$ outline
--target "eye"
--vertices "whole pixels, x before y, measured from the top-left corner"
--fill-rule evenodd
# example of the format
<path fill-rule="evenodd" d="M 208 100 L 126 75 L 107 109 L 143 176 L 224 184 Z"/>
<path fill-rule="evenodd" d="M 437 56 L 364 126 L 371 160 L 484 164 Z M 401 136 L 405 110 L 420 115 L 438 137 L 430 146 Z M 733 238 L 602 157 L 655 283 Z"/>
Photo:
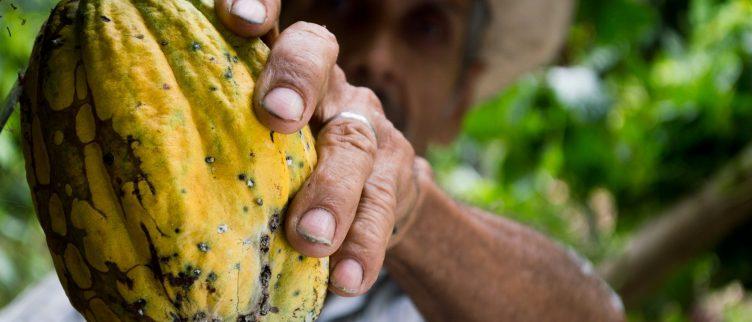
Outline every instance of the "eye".
<path fill-rule="evenodd" d="M 405 20 L 404 35 L 410 43 L 430 47 L 446 45 L 451 40 L 451 30 L 449 20 L 444 13 L 437 9 L 428 7 L 426 8 L 420 8 L 407 16 Z"/>

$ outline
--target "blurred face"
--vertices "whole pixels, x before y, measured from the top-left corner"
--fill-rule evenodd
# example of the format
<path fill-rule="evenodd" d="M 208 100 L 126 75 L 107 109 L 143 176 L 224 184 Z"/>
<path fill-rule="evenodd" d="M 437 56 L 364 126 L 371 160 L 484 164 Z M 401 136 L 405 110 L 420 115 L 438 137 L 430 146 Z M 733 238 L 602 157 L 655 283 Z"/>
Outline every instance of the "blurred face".
<path fill-rule="evenodd" d="M 282 22 L 286 25 L 296 21 L 306 21 L 324 25 L 337 36 L 341 51 L 338 61 L 352 84 L 371 88 L 381 99 L 387 116 L 410 140 L 419 154 L 423 153 L 429 142 L 446 142 L 452 139 L 456 134 L 472 93 L 475 72 L 473 67 L 463 63 L 471 0 L 291 0 L 284 2 Z"/>

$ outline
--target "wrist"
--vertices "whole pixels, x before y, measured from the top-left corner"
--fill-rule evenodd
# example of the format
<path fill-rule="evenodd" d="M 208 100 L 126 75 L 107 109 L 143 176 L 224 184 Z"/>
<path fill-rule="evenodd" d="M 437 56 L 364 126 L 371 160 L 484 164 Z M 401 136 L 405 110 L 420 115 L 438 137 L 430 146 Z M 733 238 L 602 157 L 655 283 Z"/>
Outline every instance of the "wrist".
<path fill-rule="evenodd" d="M 418 219 L 424 211 L 426 199 L 426 195 L 433 184 L 433 174 L 429 164 L 424 160 L 418 157 L 414 164 L 414 174 L 412 186 L 413 202 L 407 206 L 408 208 L 402 211 L 402 215 L 396 219 L 392 235 L 389 240 L 389 244 L 387 249 L 391 249 L 401 242 L 408 234 L 413 225 Z"/>

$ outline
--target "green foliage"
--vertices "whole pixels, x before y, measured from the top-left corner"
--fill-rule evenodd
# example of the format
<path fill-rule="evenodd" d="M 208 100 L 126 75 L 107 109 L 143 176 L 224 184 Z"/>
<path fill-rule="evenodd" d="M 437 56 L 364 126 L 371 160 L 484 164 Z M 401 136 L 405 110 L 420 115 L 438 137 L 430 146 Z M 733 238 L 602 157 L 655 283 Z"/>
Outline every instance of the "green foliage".
<path fill-rule="evenodd" d="M 0 135 L 0 308 L 27 286 L 49 272 L 51 265 L 43 234 L 35 217 L 28 186 L 26 182 L 23 158 L 20 147 L 20 131 L 16 112 Z M 31 52 L 33 41 L 37 33 L 53 4 L 52 0 L 39 0 L 33 1 L 25 0 L 20 2 L 0 1 L 0 67 L 0 100 L 4 98 L 16 81 L 18 74 L 24 70 Z"/>
<path fill-rule="evenodd" d="M 434 149 L 432 156 L 440 181 L 453 194 L 472 203 L 527 223 L 575 247 L 595 261 L 602 259 L 621 247 L 628 236 L 643 223 L 699 187 L 752 140 L 752 19 L 752 0 L 715 1 L 707 0 L 680 1 L 582 0 L 579 13 L 559 65 L 527 76 L 490 101 L 475 108 L 466 119 L 462 139 L 449 148 Z M 715 280 L 718 285 L 749 275 L 751 258 L 742 251 L 725 251 L 721 248 L 684 267 L 669 280 L 665 287 L 630 316 L 637 321 L 683 321 L 698 297 L 706 293 L 695 288 Z M 729 308 L 729 312 L 744 311 L 750 308 Z M 726 253 L 721 266 L 717 253 Z M 731 246 L 744 245 L 737 241 L 724 243 Z"/>

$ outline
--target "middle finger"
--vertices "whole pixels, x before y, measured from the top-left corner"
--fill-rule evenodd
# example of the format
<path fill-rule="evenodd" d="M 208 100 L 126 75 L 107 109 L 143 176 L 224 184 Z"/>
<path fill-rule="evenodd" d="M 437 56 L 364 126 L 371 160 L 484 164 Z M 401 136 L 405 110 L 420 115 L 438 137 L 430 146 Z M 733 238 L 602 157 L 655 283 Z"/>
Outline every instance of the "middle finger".
<path fill-rule="evenodd" d="M 309 178 L 293 200 L 288 212 L 286 223 L 286 231 L 289 242 L 299 251 L 307 256 L 320 257 L 329 256 L 338 249 L 347 235 L 359 204 L 364 185 L 373 171 L 377 148 L 376 135 L 371 127 L 364 122 L 339 116 L 334 118 L 324 125 L 317 137 L 318 164 Z M 375 103 L 370 96 L 364 95 L 357 89 L 349 87 L 348 95 L 340 95 L 338 100 L 325 102 L 323 109 L 331 111 L 346 111 L 344 106 L 359 107 L 359 111 L 366 111 Z"/>

